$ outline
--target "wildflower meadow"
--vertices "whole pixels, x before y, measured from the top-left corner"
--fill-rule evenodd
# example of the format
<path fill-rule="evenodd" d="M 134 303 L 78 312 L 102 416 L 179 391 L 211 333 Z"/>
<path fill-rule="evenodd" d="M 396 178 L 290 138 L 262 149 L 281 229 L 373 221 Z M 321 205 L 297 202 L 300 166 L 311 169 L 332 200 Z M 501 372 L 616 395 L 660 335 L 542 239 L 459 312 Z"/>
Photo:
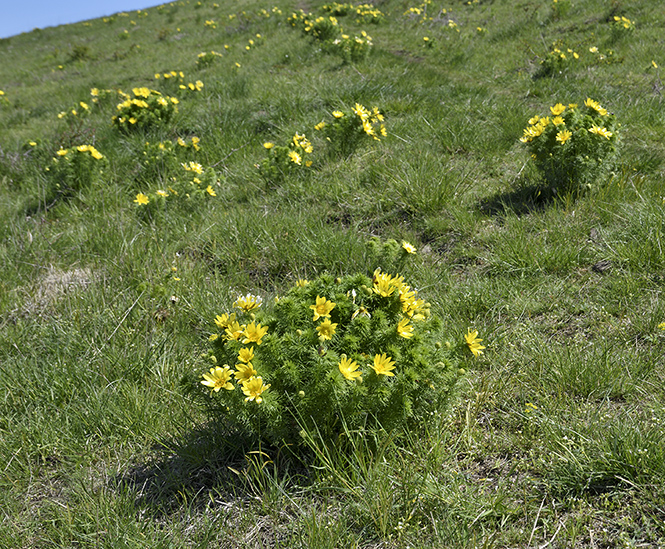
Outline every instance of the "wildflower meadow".
<path fill-rule="evenodd" d="M 10 548 L 128 547 L 319 548 L 596 548 L 665 546 L 665 254 L 665 171 L 662 32 L 665 14 L 659 1 L 386 0 L 370 3 L 177 0 L 167 4 L 0 39 L 0 546 Z"/>

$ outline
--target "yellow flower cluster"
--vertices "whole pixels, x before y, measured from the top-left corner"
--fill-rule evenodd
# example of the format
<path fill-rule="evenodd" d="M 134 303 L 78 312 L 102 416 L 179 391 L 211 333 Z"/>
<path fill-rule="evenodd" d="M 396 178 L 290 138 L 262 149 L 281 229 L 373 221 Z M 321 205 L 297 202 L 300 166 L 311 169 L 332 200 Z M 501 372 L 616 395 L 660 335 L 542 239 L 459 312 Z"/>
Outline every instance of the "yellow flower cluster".
<path fill-rule="evenodd" d="M 430 304 L 421 299 L 417 299 L 417 290 L 410 288 L 404 281 L 402 276 L 394 276 L 384 273 L 378 269 L 374 272 L 373 281 L 373 292 L 383 297 L 390 297 L 396 293 L 399 297 L 401 305 L 401 311 L 405 318 L 415 321 L 423 321 L 430 315 Z"/>
<path fill-rule="evenodd" d="M 182 71 L 168 71 L 170 72 L 165 72 L 161 74 L 159 73 L 155 73 L 154 78 L 157 79 L 164 78 L 162 79 L 168 80 L 172 78 L 177 78 L 184 79 L 185 75 Z"/>
<path fill-rule="evenodd" d="M 377 134 L 375 127 L 376 124 L 380 124 L 378 134 L 385 137 L 387 134 L 385 127 L 383 123 L 384 118 L 376 106 L 370 111 L 362 105 L 358 103 L 356 103 L 353 109 L 354 114 L 359 118 L 364 132 L 369 136 L 376 140 L 380 140 Z"/>
<path fill-rule="evenodd" d="M 118 93 L 124 100 L 116 105 L 119 114 L 113 117 L 112 121 L 116 124 L 122 127 L 128 127 L 150 123 L 169 118 L 173 112 L 177 112 L 178 99 L 174 97 L 163 96 L 159 91 L 153 90 L 146 87 L 141 87 L 132 89 L 134 97 L 119 90 Z"/>
<path fill-rule="evenodd" d="M 244 296 L 239 296 L 232 306 L 241 309 L 246 312 L 248 312 L 258 308 L 262 305 L 262 298 L 248 293 Z"/>
<path fill-rule="evenodd" d="M 58 119 L 78 118 L 82 118 L 89 114 L 90 108 L 88 104 L 80 100 L 79 105 L 72 108 L 67 111 L 62 111 L 57 115 Z"/>
<path fill-rule="evenodd" d="M 635 28 L 635 23 L 626 17 L 624 16 L 613 16 L 613 20 L 612 27 L 615 29 L 623 32 L 628 31 L 633 31 Z"/>
<path fill-rule="evenodd" d="M 77 151 L 83 153 L 89 153 L 91 157 L 96 160 L 100 160 L 104 158 L 104 157 L 94 146 L 90 145 L 78 145 L 80 146 L 73 147 L 69 149 L 59 149 L 56 153 L 57 156 L 62 157 L 66 157 L 72 153 L 76 153 Z M 57 161 L 57 158 L 53 158 L 53 160 Z"/>
<path fill-rule="evenodd" d="M 198 80 L 194 83 L 190 82 L 186 85 L 184 84 L 180 84 L 179 87 L 182 90 L 197 91 L 201 91 L 201 90 L 204 86 L 203 82 L 199 80 Z"/>
<path fill-rule="evenodd" d="M 210 374 L 203 374 L 204 379 L 201 383 L 211 388 L 211 392 L 223 389 L 234 391 L 235 387 L 231 382 L 231 377 L 235 377 L 236 382 L 246 396 L 245 401 L 254 401 L 260 404 L 263 399 L 262 395 L 271 385 L 265 383 L 251 362 L 254 358 L 254 346 L 242 347 L 238 352 L 237 363 L 234 371 L 227 365 L 210 368 Z M 236 318 L 236 314 L 229 314 L 217 315 L 215 323 L 220 329 L 225 331 L 225 337 L 229 340 L 241 341 L 243 345 L 254 344 L 258 346 L 262 343 L 262 339 L 268 331 L 268 327 L 252 322 L 246 325 L 240 325 Z M 216 334 L 209 339 L 214 340 L 220 337 Z M 244 303 L 249 294 L 243 298 L 239 298 Z"/>
<path fill-rule="evenodd" d="M 223 57 L 222 54 L 215 51 L 211 51 L 209 52 L 202 52 L 198 54 L 196 63 L 198 67 L 206 67 L 213 63 L 217 57 Z"/>

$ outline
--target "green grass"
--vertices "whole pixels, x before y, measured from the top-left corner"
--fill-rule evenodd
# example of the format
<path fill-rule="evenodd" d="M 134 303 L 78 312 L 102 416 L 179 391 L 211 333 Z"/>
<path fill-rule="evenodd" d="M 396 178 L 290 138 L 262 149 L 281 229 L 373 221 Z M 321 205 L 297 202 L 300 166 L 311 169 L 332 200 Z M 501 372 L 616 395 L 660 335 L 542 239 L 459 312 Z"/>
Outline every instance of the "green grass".
<path fill-rule="evenodd" d="M 0 176 L 0 545 L 4 547 L 544 547 L 661 547 L 665 542 L 665 461 L 663 253 L 665 160 L 660 43 L 665 16 L 658 0 L 617 3 L 578 1 L 557 16 L 550 2 L 433 2 L 428 14 L 448 13 L 423 25 L 403 14 L 417 3 L 389 0 L 375 4 L 387 16 L 379 25 L 357 24 L 351 15 L 338 18 L 349 35 L 366 30 L 375 44 L 367 61 L 349 65 L 285 22 L 295 8 L 321 14 L 322 1 L 305 5 L 276 1 L 283 13 L 259 16 L 275 4 L 182 1 L 123 16 L 36 31 L 0 41 Z M 335 276 L 393 268 L 370 244 L 375 237 L 413 242 L 419 253 L 399 269 L 429 302 L 455 343 L 472 327 L 488 346 L 481 358 L 468 357 L 449 407 L 406 436 L 368 432 L 337 446 L 310 433 L 308 459 L 298 460 L 286 448 L 259 448 L 208 416 L 195 397 L 214 316 L 228 311 L 239 293 L 253 292 L 271 300 L 299 280 L 327 272 Z M 519 138 L 529 118 L 556 103 L 581 103 L 590 96 L 614 113 L 621 126 L 621 159 L 612 174 L 581 196 L 561 195 L 542 185 Z M 90 88 L 125 90 L 149 86 L 180 98 L 178 115 L 161 126 L 124 134 L 111 125 L 117 98 L 91 103 Z M 383 111 L 388 137 L 362 145 L 347 158 L 332 152 L 314 125 L 357 102 Z M 109 161 L 99 179 L 69 194 L 59 193 L 46 169 L 60 148 L 92 143 Z M 220 183 L 206 200 L 174 200 L 149 215 L 133 202 L 138 192 L 153 193 L 185 175 L 179 163 L 194 160 L 215 169 Z M 263 142 L 287 143 L 297 131 L 314 143 L 313 166 L 267 183 L 255 167 L 267 157 Z M 179 150 L 172 165 L 145 166 L 144 143 L 200 137 L 201 151 Z M 540 63 L 558 39 L 581 55 L 560 72 L 539 76 Z M 189 93 L 153 75 L 183 70 L 186 82 L 203 81 L 203 90 Z M 77 107 L 82 100 L 92 106 L 88 118 L 71 125 L 57 114 Z M 618 35 L 609 28 L 615 14 L 635 20 L 635 32 Z M 214 50 L 224 54 L 207 68 L 196 67 L 198 53 Z M 613 52 L 611 63 L 599 62 L 591 47 Z"/>

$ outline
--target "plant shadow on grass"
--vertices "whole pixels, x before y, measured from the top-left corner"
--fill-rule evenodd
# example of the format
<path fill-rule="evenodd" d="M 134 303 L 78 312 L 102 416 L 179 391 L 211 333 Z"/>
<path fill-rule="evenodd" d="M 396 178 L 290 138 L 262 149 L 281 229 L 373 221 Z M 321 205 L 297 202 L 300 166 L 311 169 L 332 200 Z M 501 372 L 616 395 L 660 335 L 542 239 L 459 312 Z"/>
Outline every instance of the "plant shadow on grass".
<path fill-rule="evenodd" d="M 528 179 L 523 179 L 511 190 L 497 193 L 478 202 L 477 207 L 481 212 L 493 216 L 501 216 L 511 213 L 519 216 L 541 211 L 546 209 L 558 201 L 565 200 L 570 197 L 560 194 L 555 187 L 546 186 L 539 182 Z"/>
<path fill-rule="evenodd" d="M 132 467 L 111 479 L 110 483 L 116 490 L 134 495 L 134 503 L 138 508 L 149 509 L 157 516 L 167 515 L 186 505 L 195 507 L 209 505 L 211 500 L 229 502 L 261 497 L 274 488 L 284 492 L 291 485 L 307 484 L 307 471 L 301 460 L 287 449 L 261 447 L 256 439 L 218 422 L 209 422 L 191 430 L 187 435 L 163 440 L 153 447 L 152 457 Z"/>

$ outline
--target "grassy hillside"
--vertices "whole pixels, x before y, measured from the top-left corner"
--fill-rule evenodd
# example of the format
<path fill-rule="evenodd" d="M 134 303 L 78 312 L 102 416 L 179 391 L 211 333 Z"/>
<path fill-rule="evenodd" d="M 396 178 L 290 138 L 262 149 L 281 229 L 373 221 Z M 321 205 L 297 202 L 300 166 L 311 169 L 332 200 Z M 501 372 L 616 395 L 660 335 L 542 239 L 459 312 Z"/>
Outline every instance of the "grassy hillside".
<path fill-rule="evenodd" d="M 661 74 L 665 63 L 665 10 L 659 0 L 384 1 L 369 7 L 336 6 L 334 13 L 322 2 L 186 1 L 0 40 L 0 490 L 0 546 L 9 548 L 84 547 L 662 547 L 665 543 L 665 301 L 664 208 L 665 112 Z M 403 435 L 369 430 L 341 450 L 333 444 L 300 460 L 278 445 L 245 444 L 202 404 L 212 400 L 201 384 L 217 316 L 231 311 L 238 295 L 261 295 L 266 308 L 301 280 L 371 274 L 377 269 L 402 275 L 430 305 L 452 347 L 463 349 L 455 366 L 458 378 L 446 404 Z M 533 115 L 554 117 L 552 106 L 584 103 L 590 97 L 616 118 L 617 161 L 579 189 L 547 183 L 522 139 Z M 358 103 L 384 118 L 367 131 L 340 140 L 334 125 L 353 117 Z M 477 356 L 465 347 L 464 335 L 476 329 L 486 349 Z M 312 152 L 292 141 L 305 134 Z M 132 99 L 155 107 L 130 107 Z"/>

